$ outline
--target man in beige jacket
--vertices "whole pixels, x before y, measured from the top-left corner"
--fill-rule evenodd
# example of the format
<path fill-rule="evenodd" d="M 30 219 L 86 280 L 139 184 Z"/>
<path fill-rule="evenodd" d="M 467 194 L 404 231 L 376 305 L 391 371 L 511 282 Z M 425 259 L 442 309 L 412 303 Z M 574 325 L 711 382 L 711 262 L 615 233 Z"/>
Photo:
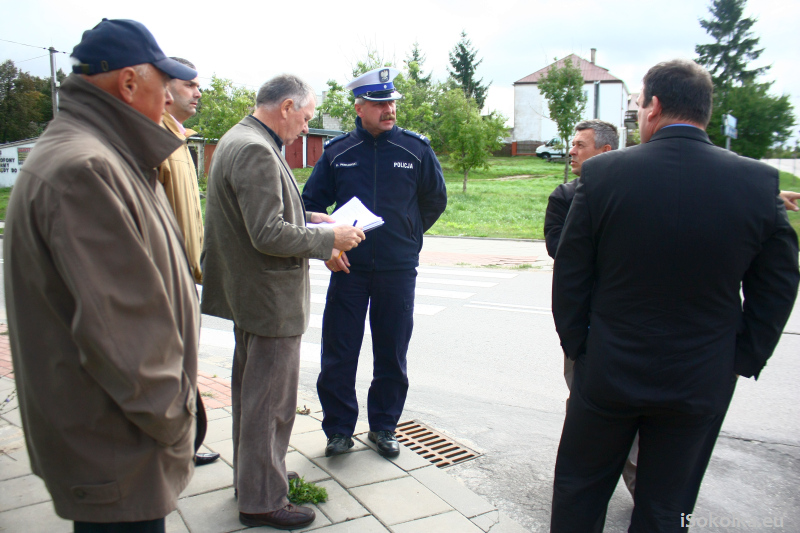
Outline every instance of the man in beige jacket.
<path fill-rule="evenodd" d="M 157 166 L 182 143 L 159 125 L 168 95 L 168 78 L 194 79 L 197 72 L 167 58 L 145 26 L 131 20 L 105 20 L 85 33 L 71 55 L 78 61 L 61 89 L 59 112 L 37 143 L 18 176 L 7 210 L 4 243 L 4 279 L 12 356 L 24 432 L 33 472 L 44 480 L 58 515 L 75 523 L 74 532 L 164 532 L 164 517 L 175 509 L 178 496 L 191 477 L 195 434 L 197 358 L 199 315 L 196 290 L 183 249 L 181 236 L 157 175 Z"/>
<path fill-rule="evenodd" d="M 308 121 L 314 116 L 315 100 L 313 88 L 295 76 L 280 75 L 265 83 L 258 92 L 255 111 L 222 136 L 213 157 L 209 177 L 203 262 L 204 281 L 202 312 L 234 321 L 235 346 L 232 377 L 234 476 L 240 521 L 247 526 L 270 526 L 282 529 L 299 529 L 314 522 L 314 510 L 289 504 L 285 459 L 295 416 L 300 360 L 301 337 L 309 323 L 310 291 L 309 258 L 328 260 L 335 258 L 340 250 L 350 250 L 365 237 L 361 229 L 349 226 L 307 228 L 306 224 L 332 220 L 326 213 L 306 213 L 296 181 L 280 149 L 308 132 Z"/>
<path fill-rule="evenodd" d="M 196 114 L 201 94 L 199 90 L 199 78 L 191 80 L 172 79 L 168 84 L 172 99 L 167 102 L 163 118 L 163 126 L 182 141 L 182 146 L 174 152 L 169 157 L 159 168 L 159 180 L 164 187 L 167 198 L 172 208 L 184 239 L 187 256 L 196 283 L 202 284 L 202 273 L 200 265 L 200 259 L 203 243 L 203 224 L 196 169 L 186 140 L 196 132 L 183 127 L 183 123 Z M 170 57 L 174 60 L 196 71 L 194 64 L 182 58 Z"/>

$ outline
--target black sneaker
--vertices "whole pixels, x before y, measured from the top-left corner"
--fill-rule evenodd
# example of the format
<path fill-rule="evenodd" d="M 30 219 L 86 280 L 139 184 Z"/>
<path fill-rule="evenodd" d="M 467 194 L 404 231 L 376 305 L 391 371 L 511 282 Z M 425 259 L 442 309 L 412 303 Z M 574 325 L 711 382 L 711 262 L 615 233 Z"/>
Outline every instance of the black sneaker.
<path fill-rule="evenodd" d="M 353 439 L 349 436 L 337 433 L 328 439 L 328 443 L 325 449 L 325 456 L 328 457 L 345 453 L 354 446 Z"/>
<path fill-rule="evenodd" d="M 400 446 L 394 434 L 394 431 L 383 430 L 381 431 L 369 431 L 368 436 L 369 440 L 376 444 L 377 450 L 379 454 L 385 457 L 397 457 L 400 452 Z"/>

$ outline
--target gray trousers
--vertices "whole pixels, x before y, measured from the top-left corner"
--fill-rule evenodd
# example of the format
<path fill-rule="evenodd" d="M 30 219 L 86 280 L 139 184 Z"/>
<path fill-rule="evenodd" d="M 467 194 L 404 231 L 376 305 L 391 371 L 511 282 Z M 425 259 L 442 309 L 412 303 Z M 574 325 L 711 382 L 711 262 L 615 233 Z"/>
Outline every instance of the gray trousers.
<path fill-rule="evenodd" d="M 296 413 L 301 341 L 301 336 L 276 338 L 260 336 L 246 332 L 235 326 L 234 330 L 236 345 L 234 355 L 232 381 L 234 486 L 238 492 L 238 507 L 240 512 L 251 514 L 267 513 L 285 507 L 288 503 L 288 485 L 285 459 Z"/>

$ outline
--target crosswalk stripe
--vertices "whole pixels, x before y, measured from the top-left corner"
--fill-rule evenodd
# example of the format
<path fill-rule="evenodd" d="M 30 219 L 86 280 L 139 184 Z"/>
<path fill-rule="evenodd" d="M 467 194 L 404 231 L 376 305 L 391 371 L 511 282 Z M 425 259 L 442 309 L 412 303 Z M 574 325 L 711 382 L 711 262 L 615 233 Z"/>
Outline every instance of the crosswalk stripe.
<path fill-rule="evenodd" d="M 423 267 L 418 267 L 417 269 L 418 273 L 443 275 L 469 277 L 489 278 L 500 279 L 511 279 L 519 275 L 515 273 L 497 272 L 477 272 L 464 270 L 448 269 L 439 269 Z"/>
<path fill-rule="evenodd" d="M 422 277 L 418 277 L 416 281 L 419 283 L 434 284 L 473 287 L 489 288 L 497 285 L 497 283 L 492 282 L 488 282 L 464 280 L 456 280 L 432 278 Z"/>
<path fill-rule="evenodd" d="M 201 328 L 200 341 L 200 345 L 212 346 L 222 348 L 235 349 L 235 337 L 233 331 L 227 331 L 210 328 Z M 320 356 L 321 344 L 315 343 L 301 342 L 301 360 L 319 362 Z"/>
<path fill-rule="evenodd" d="M 421 288 L 417 287 L 414 292 L 418 296 L 429 296 L 442 298 L 459 299 L 467 299 L 475 295 L 475 293 L 468 292 L 433 289 Z"/>
<path fill-rule="evenodd" d="M 520 309 L 508 307 L 495 306 L 481 305 L 474 305 L 468 304 L 463 306 L 465 307 L 482 309 L 493 310 L 497 310 L 514 312 L 521 313 L 531 314 L 552 315 L 551 311 L 544 311 L 529 309 Z"/>
<path fill-rule="evenodd" d="M 475 301 L 471 301 L 470 304 L 492 306 L 502 307 L 515 308 L 544 311 L 551 312 L 551 307 L 542 307 L 530 306 L 514 304 L 510 304 L 490 302 Z"/>

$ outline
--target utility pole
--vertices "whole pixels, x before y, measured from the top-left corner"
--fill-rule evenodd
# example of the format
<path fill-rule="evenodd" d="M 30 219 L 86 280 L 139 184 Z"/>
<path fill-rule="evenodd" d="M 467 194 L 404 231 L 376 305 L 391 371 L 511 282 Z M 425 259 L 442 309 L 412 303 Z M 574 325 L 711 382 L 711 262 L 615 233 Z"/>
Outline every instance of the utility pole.
<path fill-rule="evenodd" d="M 57 111 L 57 92 L 55 72 L 55 53 L 57 52 L 52 46 L 49 48 L 50 58 L 51 78 L 50 82 L 51 88 L 52 102 L 52 106 L 53 118 L 55 118 Z"/>

